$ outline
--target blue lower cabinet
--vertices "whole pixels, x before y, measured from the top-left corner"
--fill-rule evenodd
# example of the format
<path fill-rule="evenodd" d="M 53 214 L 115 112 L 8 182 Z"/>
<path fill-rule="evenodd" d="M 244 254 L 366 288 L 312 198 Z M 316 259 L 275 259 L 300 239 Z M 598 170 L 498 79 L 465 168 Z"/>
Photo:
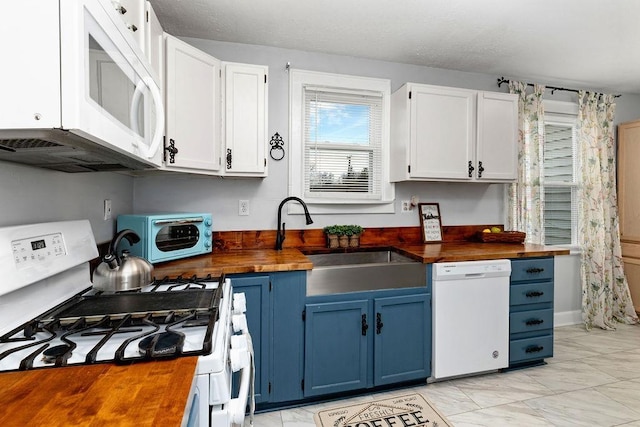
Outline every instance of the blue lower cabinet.
<path fill-rule="evenodd" d="M 554 296 L 554 257 L 545 257 L 537 258 L 516 259 L 511 261 L 512 269 L 510 291 L 510 343 L 509 368 L 518 368 L 536 364 L 544 363 L 544 359 L 553 356 Z"/>
<path fill-rule="evenodd" d="M 381 298 L 374 299 L 375 323 L 372 327 L 374 332 L 374 385 L 377 386 L 430 377 L 431 336 L 431 323 L 421 319 L 431 319 L 430 295 L 426 294 Z"/>
<path fill-rule="evenodd" d="M 367 318 L 369 304 L 367 300 L 357 300 L 356 301 L 314 304 L 306 304 L 305 343 L 305 397 L 314 396 L 366 388 L 367 382 L 367 366 L 368 356 L 367 345 L 371 319 Z"/>
<path fill-rule="evenodd" d="M 246 314 L 248 330 L 251 336 L 254 349 L 254 357 L 256 374 L 255 377 L 255 398 L 257 403 L 268 401 L 268 396 L 269 352 L 265 345 L 265 338 L 269 336 L 269 321 L 270 309 L 269 286 L 269 275 L 262 276 L 238 277 L 232 277 L 233 293 L 245 293 L 247 311 Z M 233 384 L 238 384 L 236 379 Z M 237 391 L 234 389 L 234 396 Z"/>
<path fill-rule="evenodd" d="M 362 389 L 416 380 L 425 379 L 430 376 L 431 348 L 431 296 L 425 290 L 377 291 L 309 298 L 305 308 L 305 342 L 304 397 L 309 397 Z"/>
<path fill-rule="evenodd" d="M 255 370 L 255 395 L 256 403 L 273 403 L 299 400 L 303 398 L 301 386 L 303 375 L 303 362 L 304 325 L 301 315 L 303 310 L 306 286 L 306 272 L 302 271 L 262 274 L 246 274 L 230 275 L 234 293 L 244 292 L 246 299 L 246 317 L 254 348 Z"/>

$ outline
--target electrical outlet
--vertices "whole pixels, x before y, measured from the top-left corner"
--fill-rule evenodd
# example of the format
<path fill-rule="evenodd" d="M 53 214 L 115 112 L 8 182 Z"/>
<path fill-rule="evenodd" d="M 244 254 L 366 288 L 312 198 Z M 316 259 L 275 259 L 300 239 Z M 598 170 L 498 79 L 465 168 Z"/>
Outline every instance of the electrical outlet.
<path fill-rule="evenodd" d="M 103 216 L 104 220 L 110 220 L 112 216 L 112 209 L 111 200 L 109 199 L 105 199 L 104 201 L 104 205 Z"/>
<path fill-rule="evenodd" d="M 411 211 L 411 202 L 408 200 L 405 200 L 401 201 L 401 212 L 403 213 L 407 213 Z"/>
<path fill-rule="evenodd" d="M 239 216 L 248 216 L 249 214 L 249 200 L 239 200 L 238 207 L 239 210 L 238 213 Z"/>

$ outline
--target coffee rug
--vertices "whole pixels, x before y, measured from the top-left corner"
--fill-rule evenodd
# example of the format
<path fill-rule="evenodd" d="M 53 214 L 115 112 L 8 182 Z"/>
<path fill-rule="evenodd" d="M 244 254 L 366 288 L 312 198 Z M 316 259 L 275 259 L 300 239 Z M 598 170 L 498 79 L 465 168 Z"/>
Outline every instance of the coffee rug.
<path fill-rule="evenodd" d="M 416 393 L 398 396 L 381 400 L 328 409 L 315 413 L 314 420 L 317 427 L 371 427 L 404 426 L 427 427 L 451 427 L 444 417 L 421 395 Z"/>

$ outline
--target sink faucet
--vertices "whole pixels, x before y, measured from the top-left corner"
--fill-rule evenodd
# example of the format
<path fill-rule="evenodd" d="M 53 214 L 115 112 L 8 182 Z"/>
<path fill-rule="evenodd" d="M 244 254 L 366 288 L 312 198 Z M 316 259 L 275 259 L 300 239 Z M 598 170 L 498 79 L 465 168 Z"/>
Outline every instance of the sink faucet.
<path fill-rule="evenodd" d="M 285 240 L 285 223 L 281 223 L 281 214 L 282 208 L 287 201 L 294 200 L 298 202 L 302 205 L 304 210 L 306 219 L 306 224 L 309 225 L 313 223 L 313 221 L 310 215 L 307 207 L 304 201 L 297 197 L 291 196 L 282 200 L 279 206 L 278 211 L 277 219 L 278 225 L 276 237 L 276 241 L 275 250 L 282 250 L 283 241 Z"/>

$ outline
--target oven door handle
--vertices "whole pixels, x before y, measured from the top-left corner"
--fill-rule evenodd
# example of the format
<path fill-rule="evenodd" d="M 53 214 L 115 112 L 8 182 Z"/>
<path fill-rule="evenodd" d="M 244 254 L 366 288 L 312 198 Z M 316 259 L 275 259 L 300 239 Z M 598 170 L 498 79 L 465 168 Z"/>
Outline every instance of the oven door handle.
<path fill-rule="evenodd" d="M 236 424 L 241 426 L 244 424 L 245 412 L 248 398 L 250 397 L 250 413 L 251 425 L 253 425 L 253 417 L 255 409 L 254 392 L 254 377 L 255 373 L 254 354 L 251 336 L 247 333 L 241 334 L 246 338 L 247 346 L 246 350 L 248 353 L 250 361 L 244 367 L 240 369 L 240 384 L 237 398 L 231 399 L 228 406 L 228 412 L 229 418 L 232 424 Z"/>
<path fill-rule="evenodd" d="M 194 218 L 175 219 L 159 220 L 153 221 L 154 226 L 155 225 L 178 224 L 180 225 L 194 223 L 200 223 L 204 221 L 204 217 L 192 217 Z"/>

